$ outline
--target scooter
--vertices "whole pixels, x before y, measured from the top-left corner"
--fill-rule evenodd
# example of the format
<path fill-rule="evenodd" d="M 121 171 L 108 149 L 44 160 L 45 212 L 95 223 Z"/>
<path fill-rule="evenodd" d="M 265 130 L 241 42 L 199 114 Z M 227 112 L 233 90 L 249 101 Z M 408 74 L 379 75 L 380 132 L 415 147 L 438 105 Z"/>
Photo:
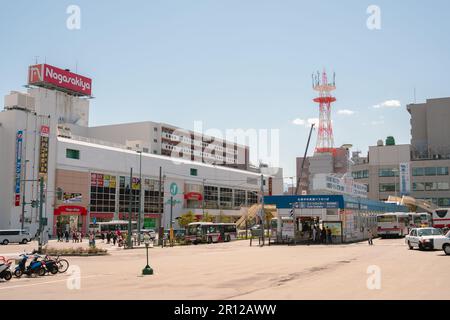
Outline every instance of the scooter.
<path fill-rule="evenodd" d="M 45 269 L 46 273 L 50 273 L 53 275 L 57 274 L 59 270 L 59 268 L 57 262 L 49 257 L 50 256 L 45 256 L 44 260 L 42 261 Z"/>
<path fill-rule="evenodd" d="M 41 257 L 39 256 L 37 254 L 28 266 L 26 266 L 26 263 L 29 258 L 29 256 L 22 254 L 21 256 L 22 258 L 15 270 L 14 275 L 18 278 L 22 277 L 23 274 L 30 276 L 34 274 L 38 274 L 40 276 L 44 276 L 46 272 L 45 268 L 42 261 L 37 260 Z"/>
<path fill-rule="evenodd" d="M 11 280 L 12 276 L 12 271 L 11 273 L 10 267 L 11 263 L 0 263 L 0 279 L 3 279 L 7 281 Z"/>

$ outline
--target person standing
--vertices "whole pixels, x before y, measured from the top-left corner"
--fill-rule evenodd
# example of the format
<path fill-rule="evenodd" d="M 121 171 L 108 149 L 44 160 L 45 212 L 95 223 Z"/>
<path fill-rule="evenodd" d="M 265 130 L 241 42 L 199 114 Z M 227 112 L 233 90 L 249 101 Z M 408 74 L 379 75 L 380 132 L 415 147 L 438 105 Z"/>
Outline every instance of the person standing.
<path fill-rule="evenodd" d="M 369 245 L 373 245 L 373 234 L 371 230 L 369 228 L 368 231 L 368 243 Z"/>
<path fill-rule="evenodd" d="M 320 233 L 321 242 L 322 244 L 326 244 L 326 230 L 324 226 L 322 226 L 321 235 Z"/>
<path fill-rule="evenodd" d="M 117 237 L 118 237 L 116 233 L 114 234 L 113 235 L 113 245 L 115 246 L 116 245 Z"/>
<path fill-rule="evenodd" d="M 106 235 L 107 243 L 108 244 L 110 244 L 111 237 L 111 233 L 109 232 L 108 231 Z"/>
<path fill-rule="evenodd" d="M 312 232 L 313 234 L 313 243 L 316 243 L 317 231 L 316 227 L 314 224 Z"/>

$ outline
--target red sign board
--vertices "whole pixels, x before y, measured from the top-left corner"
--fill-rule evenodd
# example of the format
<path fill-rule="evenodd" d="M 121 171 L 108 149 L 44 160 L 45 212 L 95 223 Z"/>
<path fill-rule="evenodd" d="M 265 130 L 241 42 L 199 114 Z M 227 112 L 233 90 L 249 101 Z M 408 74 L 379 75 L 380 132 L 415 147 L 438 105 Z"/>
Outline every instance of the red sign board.
<path fill-rule="evenodd" d="M 20 198 L 21 200 L 20 194 L 16 194 L 15 197 L 15 205 L 16 207 L 20 206 Z"/>
<path fill-rule="evenodd" d="M 69 91 L 78 95 L 86 96 L 90 96 L 92 91 L 92 81 L 91 79 L 56 67 L 45 64 L 37 64 L 29 67 L 28 84 L 33 85 L 47 87 L 53 87 Z"/>
<path fill-rule="evenodd" d="M 203 195 L 201 193 L 195 192 L 189 192 L 191 193 L 186 193 L 184 196 L 185 199 L 188 200 L 193 200 L 202 201 L 203 199 Z"/>
<path fill-rule="evenodd" d="M 77 215 L 86 216 L 87 214 L 87 210 L 85 207 L 79 206 L 61 206 L 54 210 L 54 214 L 55 216 L 64 215 Z"/>

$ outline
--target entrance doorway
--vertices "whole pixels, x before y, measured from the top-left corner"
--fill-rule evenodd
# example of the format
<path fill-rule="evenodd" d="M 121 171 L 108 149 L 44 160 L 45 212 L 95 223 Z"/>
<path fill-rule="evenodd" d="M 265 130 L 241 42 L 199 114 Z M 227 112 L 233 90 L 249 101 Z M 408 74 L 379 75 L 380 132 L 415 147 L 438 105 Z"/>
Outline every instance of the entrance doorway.
<path fill-rule="evenodd" d="M 76 231 L 82 231 L 82 222 L 79 215 L 61 215 L 57 217 L 57 231 L 64 233 L 66 230 L 70 233 L 75 230 Z"/>

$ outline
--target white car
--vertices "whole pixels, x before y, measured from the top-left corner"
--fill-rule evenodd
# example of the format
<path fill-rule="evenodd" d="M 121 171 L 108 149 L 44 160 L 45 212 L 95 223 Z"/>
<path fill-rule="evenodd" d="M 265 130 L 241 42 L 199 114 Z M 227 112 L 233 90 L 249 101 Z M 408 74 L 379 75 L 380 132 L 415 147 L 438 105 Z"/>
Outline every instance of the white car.
<path fill-rule="evenodd" d="M 441 229 L 431 228 L 413 228 L 407 236 L 406 235 L 405 241 L 408 246 L 411 250 L 417 247 L 421 250 L 443 250 L 448 255 L 450 255 L 450 232 L 443 236 Z"/>

